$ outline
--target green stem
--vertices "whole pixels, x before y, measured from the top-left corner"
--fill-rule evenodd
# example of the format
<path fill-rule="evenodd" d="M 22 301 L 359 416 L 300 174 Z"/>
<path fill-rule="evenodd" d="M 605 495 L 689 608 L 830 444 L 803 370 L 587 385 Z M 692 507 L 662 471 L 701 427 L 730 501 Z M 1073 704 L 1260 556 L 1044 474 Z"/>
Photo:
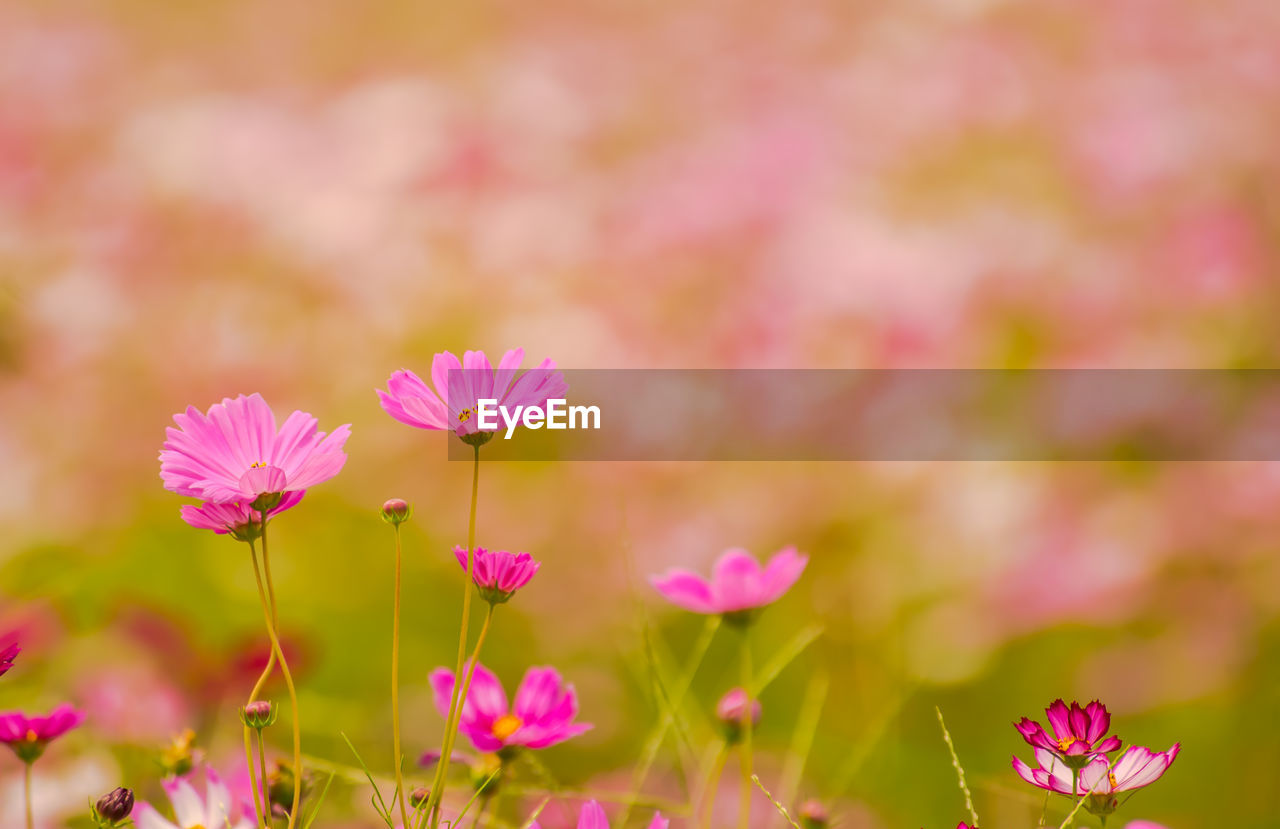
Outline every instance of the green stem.
<path fill-rule="evenodd" d="M 24 774 L 25 817 L 27 829 L 34 829 L 34 824 L 32 808 L 31 781 L 32 762 L 25 763 Z"/>
<path fill-rule="evenodd" d="M 391 689 L 393 724 L 393 746 L 396 787 L 402 819 L 402 826 L 406 829 L 410 826 L 408 815 L 402 769 L 403 764 L 401 742 L 401 727 L 398 685 L 401 602 L 401 573 L 402 551 L 400 529 L 398 524 L 394 526 L 395 532 L 395 582 L 391 677 Z"/>
<path fill-rule="evenodd" d="M 702 829 L 709 829 L 711 824 L 716 796 L 720 778 L 728 756 L 728 745 L 722 742 L 713 761 L 703 788 L 699 806 L 702 811 L 702 818 L 701 825 Z"/>
<path fill-rule="evenodd" d="M 742 781 L 740 804 L 739 825 L 740 829 L 748 829 L 749 825 L 752 791 L 752 777 L 753 701 L 751 688 L 752 678 L 751 651 L 748 632 L 750 627 L 744 626 L 742 630 L 741 647 L 741 684 L 746 696 L 746 702 L 741 722 L 742 726 L 742 740 L 739 750 Z"/>
<path fill-rule="evenodd" d="M 259 802 L 260 792 L 252 751 L 252 737 L 250 727 L 246 724 L 243 732 L 247 766 L 250 778 L 255 813 Z M 246 705 L 253 703 L 257 700 L 276 664 L 276 657 L 274 649 L 270 649 L 267 663 L 252 689 Z M 258 815 L 259 826 L 263 829 L 269 829 L 271 817 L 269 807 L 267 811 Z M 253 541 L 248 541 L 249 547 L 256 564 L 257 556 Z M 261 784 L 261 794 L 266 796 L 267 782 L 264 775 Z M 273 614 L 272 612 L 273 624 L 277 624 L 274 603 L 274 598 L 272 594 Z"/>
<path fill-rule="evenodd" d="M 260 729 L 257 734 L 262 778 L 262 796 L 265 819 L 270 826 L 272 820 L 271 813 L 270 795 L 268 783 L 268 775 L 265 751 L 265 746 L 262 732 Z"/>
<path fill-rule="evenodd" d="M 466 577 L 463 586 L 463 604 L 456 667 L 454 672 L 455 682 L 443 739 L 441 757 L 438 763 L 426 811 L 426 819 L 430 821 L 431 829 L 437 829 L 440 817 L 440 806 L 447 779 L 447 768 L 456 736 L 460 711 L 460 697 L 461 685 L 456 679 L 463 674 L 466 654 L 475 556 L 475 540 L 480 450 L 477 444 L 473 449 L 473 474 L 468 528 Z"/>
<path fill-rule="evenodd" d="M 631 798 L 638 797 L 667 732 L 673 725 L 678 710 L 721 622 L 720 615 L 708 616 L 701 635 L 694 646 L 683 673 L 678 679 L 670 695 L 668 707 L 650 735 L 643 749 L 640 761 L 633 774 Z M 625 826 L 634 805 L 629 799 L 618 822 L 618 826 Z"/>
<path fill-rule="evenodd" d="M 476 668 L 479 663 L 479 655 L 486 638 L 496 605 L 489 604 L 474 648 L 467 662 L 466 674 L 460 697 L 459 712 L 465 704 Z M 460 713 L 458 718 L 460 722 Z"/>
<path fill-rule="evenodd" d="M 299 809 L 301 790 L 302 763 L 300 717 L 296 690 L 286 658 L 281 648 L 271 610 L 271 603 L 268 597 L 268 587 L 264 586 L 262 571 L 265 570 L 268 575 L 267 585 L 270 586 L 270 571 L 266 529 L 267 517 L 264 511 L 262 518 L 261 534 L 263 565 L 260 571 L 256 557 L 252 558 L 255 577 L 260 601 L 269 637 L 284 678 L 289 695 L 292 714 L 293 738 L 294 790 L 292 803 L 288 818 L 288 829 L 294 829 Z M 270 587 L 272 597 L 275 592 Z"/>

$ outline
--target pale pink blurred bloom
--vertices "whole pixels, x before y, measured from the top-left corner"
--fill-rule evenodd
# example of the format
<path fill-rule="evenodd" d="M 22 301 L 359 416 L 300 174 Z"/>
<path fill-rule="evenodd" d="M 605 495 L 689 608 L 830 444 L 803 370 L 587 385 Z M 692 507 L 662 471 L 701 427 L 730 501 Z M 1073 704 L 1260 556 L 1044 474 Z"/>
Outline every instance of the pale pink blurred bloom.
<path fill-rule="evenodd" d="M 708 614 L 728 614 L 760 608 L 776 601 L 794 585 L 807 565 L 808 557 L 797 552 L 794 547 L 787 547 L 775 554 L 763 568 L 755 558 L 745 550 L 735 548 L 725 551 L 715 563 L 710 581 L 686 570 L 672 569 L 663 575 L 651 577 L 650 582 L 670 602 L 693 612 Z"/>
<path fill-rule="evenodd" d="M 205 795 L 199 794 L 191 783 L 192 775 L 161 781 L 172 805 L 176 823 L 164 818 L 157 809 L 146 801 L 138 801 L 132 818 L 139 829 L 192 829 L 197 826 L 221 829 L 252 829 L 254 824 L 252 806 L 233 796 L 228 788 L 214 770 L 206 767 L 204 772 L 205 780 Z"/>
<path fill-rule="evenodd" d="M 482 665 L 477 665 L 460 717 L 459 731 L 466 734 L 478 751 L 493 752 L 509 747 L 545 748 L 579 735 L 590 729 L 592 724 L 574 722 L 579 711 L 574 685 L 563 683 L 558 672 L 551 667 L 532 667 L 526 673 L 517 691 L 514 706 L 509 706 L 505 691 L 496 676 Z M 454 673 L 439 667 L 429 676 L 438 710 L 447 717 L 454 688 Z"/>
<path fill-rule="evenodd" d="M 156 669 L 148 667 L 112 667 L 86 675 L 77 687 L 86 715 L 94 723 L 97 734 L 115 741 L 141 743 L 150 741 L 161 742 L 179 732 L 192 721 L 192 711 L 180 690 L 169 682 L 168 677 Z"/>
<path fill-rule="evenodd" d="M 717 703 L 716 710 L 716 716 L 723 723 L 727 725 L 734 725 L 741 724 L 746 714 L 748 697 L 746 691 L 740 687 L 735 687 L 726 692 Z M 750 717 L 753 724 L 757 724 L 761 718 L 762 708 L 759 699 L 751 699 Z"/>
<path fill-rule="evenodd" d="M 585 802 L 581 808 L 577 825 L 577 829 L 610 829 L 608 818 L 602 806 L 594 799 Z M 670 821 L 659 812 L 655 812 L 649 824 L 647 829 L 667 829 Z"/>
<path fill-rule="evenodd" d="M 472 565 L 472 579 L 484 598 L 491 603 L 506 602 L 519 589 L 529 583 L 542 565 L 526 552 L 514 553 L 498 550 L 492 551 L 479 547 L 475 550 Z M 464 572 L 468 565 L 468 556 L 466 548 L 456 545 L 453 552 Z"/>
<path fill-rule="evenodd" d="M 274 414 L 259 393 L 215 403 L 205 416 L 193 407 L 173 417 L 179 428 L 167 427 L 164 447 L 160 454 L 161 476 L 167 489 L 179 494 L 217 502 L 253 501 L 260 494 L 298 492 L 334 477 L 347 461 L 343 447 L 351 431 L 348 423 L 328 434 L 316 431 L 317 419 L 299 410 L 292 413 L 278 430 Z"/>
<path fill-rule="evenodd" d="M 218 534 L 230 534 L 240 537 L 250 526 L 261 524 L 261 513 L 242 500 L 227 503 L 207 502 L 197 505 L 182 505 L 181 510 L 181 518 L 192 527 L 212 530 Z M 279 503 L 267 512 L 270 518 L 294 506 L 302 500 L 305 490 L 285 492 Z"/>
<path fill-rule="evenodd" d="M 387 391 L 376 390 L 382 407 L 392 417 L 408 425 L 431 430 L 453 430 L 460 436 L 478 433 L 477 400 L 492 399 L 512 410 L 517 406 L 541 406 L 547 399 L 562 396 L 569 387 L 551 359 L 547 359 L 533 369 L 517 374 L 525 352 L 518 348 L 505 352 L 496 370 L 482 351 L 466 351 L 461 361 L 450 352 L 437 353 L 433 359 L 431 373 L 433 389 L 411 370 L 398 370 L 390 376 Z"/>
<path fill-rule="evenodd" d="M 1180 744 L 1175 743 L 1168 751 L 1158 753 L 1141 746 L 1132 745 L 1121 754 L 1112 768 L 1105 757 L 1097 756 L 1079 770 L 1075 795 L 1093 794 L 1091 799 L 1098 799 L 1097 807 L 1105 808 L 1115 805 L 1109 795 L 1145 787 L 1160 778 L 1173 762 L 1180 750 Z M 1037 767 L 1032 768 L 1018 757 L 1013 757 L 1013 768 L 1022 779 L 1040 788 L 1062 794 L 1072 795 L 1073 772 L 1065 763 L 1048 750 L 1039 748 L 1034 751 Z"/>
<path fill-rule="evenodd" d="M 1140 820 L 1138 821 L 1132 821 L 1125 825 L 1124 829 L 1169 829 L 1169 827 L 1149 821 Z"/>

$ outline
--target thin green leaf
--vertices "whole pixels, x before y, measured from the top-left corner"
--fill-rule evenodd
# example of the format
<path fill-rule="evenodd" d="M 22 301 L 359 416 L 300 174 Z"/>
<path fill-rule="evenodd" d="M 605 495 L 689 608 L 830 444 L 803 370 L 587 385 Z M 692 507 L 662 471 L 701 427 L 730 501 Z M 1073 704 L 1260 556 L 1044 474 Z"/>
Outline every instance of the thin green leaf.
<path fill-rule="evenodd" d="M 822 634 L 823 626 L 814 624 L 804 629 L 791 639 L 785 646 L 777 651 L 774 656 L 753 679 L 752 698 L 757 698 L 777 677 L 785 668 Z"/>
<path fill-rule="evenodd" d="M 365 776 L 373 790 L 371 801 L 375 809 L 390 829 L 394 829 L 394 823 L 374 779 L 367 766 L 350 740 L 344 732 L 340 732 L 364 772 Z"/>
<path fill-rule="evenodd" d="M 310 816 L 303 822 L 303 829 L 309 829 L 317 817 L 326 797 L 330 787 L 336 774 L 331 771 Z"/>

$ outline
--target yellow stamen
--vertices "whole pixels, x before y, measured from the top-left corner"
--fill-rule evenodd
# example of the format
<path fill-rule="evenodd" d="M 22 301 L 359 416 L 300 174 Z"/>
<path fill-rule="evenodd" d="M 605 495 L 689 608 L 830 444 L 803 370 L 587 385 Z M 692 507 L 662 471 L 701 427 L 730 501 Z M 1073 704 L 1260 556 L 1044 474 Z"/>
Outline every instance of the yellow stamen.
<path fill-rule="evenodd" d="M 467 408 L 459 412 L 458 418 L 461 423 L 464 423 L 470 419 L 474 413 L 474 409 Z"/>
<path fill-rule="evenodd" d="M 505 714 L 494 721 L 491 730 L 493 735 L 500 740 L 505 740 L 517 731 L 523 724 L 519 718 L 512 714 Z"/>
<path fill-rule="evenodd" d="M 29 742 L 37 742 L 39 738 L 36 732 L 32 729 L 28 729 L 25 735 L 25 740 Z"/>
<path fill-rule="evenodd" d="M 259 461 L 251 464 L 250 468 L 263 468 L 267 466 L 266 462 Z M 194 827 L 191 829 L 199 829 L 198 827 Z"/>
<path fill-rule="evenodd" d="M 1079 740 L 1073 736 L 1059 740 L 1058 743 L 1060 750 L 1064 752 L 1068 751 L 1071 746 Z"/>

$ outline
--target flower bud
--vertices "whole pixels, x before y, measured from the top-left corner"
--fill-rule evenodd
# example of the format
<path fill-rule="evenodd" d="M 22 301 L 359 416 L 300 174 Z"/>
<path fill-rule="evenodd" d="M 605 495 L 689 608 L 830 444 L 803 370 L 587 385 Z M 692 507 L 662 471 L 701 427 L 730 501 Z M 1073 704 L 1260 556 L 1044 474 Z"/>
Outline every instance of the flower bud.
<path fill-rule="evenodd" d="M 723 727 L 726 741 L 732 744 L 738 741 L 748 713 L 748 695 L 742 687 L 735 687 L 723 695 L 716 707 L 716 715 Z M 753 727 L 759 722 L 762 712 L 760 701 L 753 698 L 750 702 L 750 722 Z"/>
<path fill-rule="evenodd" d="M 430 791 L 425 787 L 417 787 L 411 791 L 409 798 L 410 805 L 416 809 L 426 803 L 430 796 Z"/>
<path fill-rule="evenodd" d="M 800 806 L 800 821 L 804 829 L 822 829 L 830 823 L 830 814 L 824 805 L 816 799 L 808 799 Z"/>
<path fill-rule="evenodd" d="M 240 718 L 245 726 L 259 730 L 259 731 L 274 724 L 278 717 L 278 711 L 269 700 L 258 700 L 245 705 L 240 712 Z"/>
<path fill-rule="evenodd" d="M 386 501 L 383 505 L 381 510 L 381 514 L 384 521 L 396 526 L 409 520 L 412 514 L 412 508 L 404 499 L 394 498 Z"/>
<path fill-rule="evenodd" d="M 97 817 L 106 822 L 105 826 L 112 826 L 125 820 L 131 815 L 135 802 L 134 794 L 131 790 L 123 787 L 119 787 L 98 799 L 94 807 Z"/>

